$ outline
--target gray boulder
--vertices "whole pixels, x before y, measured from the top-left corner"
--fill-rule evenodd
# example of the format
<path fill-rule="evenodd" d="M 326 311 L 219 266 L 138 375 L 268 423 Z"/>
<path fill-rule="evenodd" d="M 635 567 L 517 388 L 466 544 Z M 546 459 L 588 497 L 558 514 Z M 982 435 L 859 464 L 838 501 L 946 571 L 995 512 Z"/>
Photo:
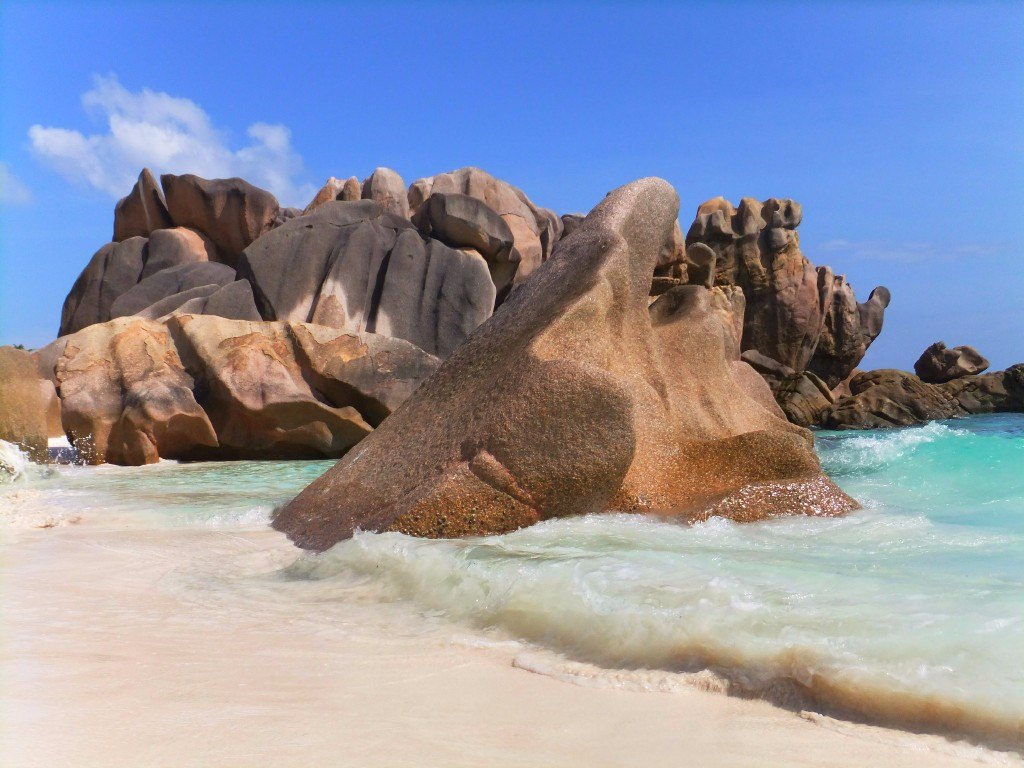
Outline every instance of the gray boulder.
<path fill-rule="evenodd" d="M 336 328 L 382 334 L 410 341 L 433 355 L 446 356 L 493 311 L 495 292 L 486 261 L 477 254 L 453 249 L 436 240 L 423 238 L 409 220 L 385 212 L 377 201 L 364 200 L 356 203 L 335 201 L 325 203 L 312 213 L 289 222 L 246 248 L 237 275 L 250 281 L 258 308 L 265 319 L 311 322 Z"/>
<path fill-rule="evenodd" d="M 134 315 L 163 300 L 181 293 L 205 286 L 224 286 L 236 279 L 234 270 L 223 264 L 212 262 L 188 263 L 162 270 L 146 278 L 119 296 L 111 305 L 110 314 L 111 318 Z"/>
<path fill-rule="evenodd" d="M 90 325 L 111 319 L 112 306 L 118 298 L 137 284 L 143 271 L 147 256 L 147 239 L 140 236 L 106 244 L 95 253 L 72 287 L 63 305 L 58 336 L 74 333 Z"/>

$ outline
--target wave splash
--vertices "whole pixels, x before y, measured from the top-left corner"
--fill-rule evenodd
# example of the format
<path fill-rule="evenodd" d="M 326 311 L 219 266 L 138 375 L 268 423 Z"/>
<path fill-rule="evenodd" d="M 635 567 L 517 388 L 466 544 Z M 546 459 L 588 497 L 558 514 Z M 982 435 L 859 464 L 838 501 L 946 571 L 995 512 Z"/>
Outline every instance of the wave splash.
<path fill-rule="evenodd" d="M 872 552 L 887 551 L 889 558 L 928 558 L 938 545 L 931 524 L 923 518 L 904 518 L 899 525 L 871 511 L 858 518 L 819 521 L 789 520 L 741 526 L 719 518 L 687 528 L 631 515 L 606 515 L 544 523 L 506 536 L 463 541 L 426 541 L 395 534 L 361 534 L 320 556 L 304 556 L 289 569 L 289 576 L 315 580 L 359 582 L 382 601 L 410 600 L 429 613 L 481 629 L 493 629 L 600 668 L 644 687 L 658 670 L 658 690 L 665 685 L 663 670 L 683 674 L 686 684 L 721 686 L 732 693 L 761 696 L 794 709 L 810 708 L 879 723 L 965 735 L 1003 746 L 1024 741 L 1024 679 L 1014 665 L 1018 647 L 1024 647 L 1024 623 L 1013 614 L 1018 585 L 992 590 L 972 614 L 942 596 L 943 588 L 931 575 L 904 585 L 873 560 Z M 952 652 L 959 644 L 977 642 L 964 627 L 986 628 L 988 657 Z M 967 535 L 957 546 L 981 554 L 1001 539 Z M 556 663 L 548 674 L 564 675 Z"/>

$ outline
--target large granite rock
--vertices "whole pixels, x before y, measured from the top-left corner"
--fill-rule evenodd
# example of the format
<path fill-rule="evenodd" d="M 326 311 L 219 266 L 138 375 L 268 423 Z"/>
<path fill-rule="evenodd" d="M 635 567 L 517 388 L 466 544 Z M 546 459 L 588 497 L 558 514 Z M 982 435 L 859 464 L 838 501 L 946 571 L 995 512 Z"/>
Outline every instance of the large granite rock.
<path fill-rule="evenodd" d="M 500 533 L 552 517 L 607 510 L 662 511 L 693 521 L 714 514 L 747 521 L 783 513 L 839 514 L 857 506 L 822 474 L 807 431 L 786 423 L 750 397 L 734 378 L 733 333 L 711 305 L 711 292 L 695 285 L 672 289 L 647 308 L 651 277 L 661 251 L 670 240 L 679 205 L 675 191 L 661 179 L 644 179 L 612 192 L 558 248 L 558 254 L 540 268 L 420 388 L 368 438 L 276 515 L 274 525 L 301 546 L 321 551 L 360 530 L 396 530 L 429 537 Z"/>
<path fill-rule="evenodd" d="M 762 202 L 744 197 L 737 208 L 721 197 L 702 203 L 686 237 L 687 280 L 693 284 L 709 284 L 712 268 L 714 285 L 739 285 L 746 296 L 747 312 L 744 323 L 743 350 L 755 350 L 797 371 L 810 370 L 831 386 L 845 379 L 861 360 L 867 348 L 881 330 L 883 312 L 890 298 L 887 289 L 877 288 L 867 303 L 858 304 L 844 277 L 835 277 L 827 266 L 816 269 L 801 252 L 797 228 L 802 220 L 802 207 L 793 200 L 771 198 Z"/>
<path fill-rule="evenodd" d="M 167 323 L 189 373 L 195 378 L 201 404 L 210 416 L 218 438 L 216 458 L 311 458 L 340 456 L 364 437 L 435 367 L 438 361 L 409 344 L 396 340 L 283 322 L 243 322 L 205 316 L 174 315 Z"/>
<path fill-rule="evenodd" d="M 41 374 L 31 353 L 11 346 L 1 346 L 0 351 L 0 440 L 18 445 L 35 461 L 46 461 L 48 439 L 55 423 L 60 424 L 59 408 L 52 383 Z"/>
<path fill-rule="evenodd" d="M 157 230 L 149 236 L 145 263 L 140 279 L 149 277 L 159 271 L 191 263 L 217 261 L 217 252 L 212 242 L 202 233 L 183 227 L 177 227 Z"/>
<path fill-rule="evenodd" d="M 155 231 L 173 226 L 163 194 L 154 176 L 148 168 L 144 168 L 130 193 L 115 205 L 113 241 L 118 242 L 137 236 L 147 237 Z"/>
<path fill-rule="evenodd" d="M 235 280 L 235 270 L 221 263 L 201 261 L 183 264 L 158 271 L 123 293 L 110 306 L 110 318 L 137 314 L 149 307 L 170 297 L 204 286 L 225 286 Z"/>
<path fill-rule="evenodd" d="M 989 361 L 985 358 L 973 347 L 964 345 L 951 348 L 947 348 L 944 342 L 938 341 L 929 346 L 914 364 L 915 373 L 924 381 L 930 383 L 942 383 L 966 376 L 978 375 L 989 367 Z"/>
<path fill-rule="evenodd" d="M 361 199 L 372 200 L 380 204 L 386 212 L 408 219 L 410 213 L 407 190 L 403 179 L 394 170 L 383 167 L 378 167 L 363 181 Z"/>
<path fill-rule="evenodd" d="M 66 338 L 54 372 L 59 385 L 63 424 L 83 460 L 90 462 L 135 465 L 157 462 L 160 458 L 188 458 L 198 449 L 217 447 L 217 439 L 209 420 L 192 395 L 193 380 L 185 371 L 166 328 L 160 324 L 137 318 L 119 318 L 105 323 L 92 325 Z"/>
<path fill-rule="evenodd" d="M 384 211 L 378 202 L 366 200 L 358 202 L 327 202 L 312 213 L 289 222 L 262 237 L 245 250 L 237 274 L 251 283 L 258 308 L 265 319 L 310 322 L 348 330 L 369 332 L 410 341 L 431 354 L 446 357 L 494 310 L 495 290 L 486 261 L 477 254 L 453 249 L 436 240 L 423 238 L 409 221 Z"/>
<path fill-rule="evenodd" d="M 279 203 L 272 194 L 238 178 L 207 180 L 191 174 L 177 176 L 165 173 L 161 178 L 168 210 L 174 225 L 198 230 L 211 240 L 216 247 L 219 260 L 234 267 L 244 249 L 261 235 L 273 228 L 280 211 Z"/>
<path fill-rule="evenodd" d="M 552 252 L 561 235 L 563 222 L 554 212 L 537 206 L 519 189 L 477 168 L 469 167 L 417 180 L 409 189 L 410 209 L 414 214 L 433 193 L 455 193 L 469 196 L 480 200 L 505 221 L 513 236 L 514 246 L 519 258 L 514 282 L 518 284 L 527 278 Z"/>
<path fill-rule="evenodd" d="M 143 237 L 132 237 L 123 241 L 106 244 L 96 252 L 75 282 L 63 305 L 58 337 L 76 332 L 92 324 L 105 322 L 111 318 L 111 308 L 115 300 L 132 288 L 138 283 L 144 268 L 147 256 L 147 239 Z"/>

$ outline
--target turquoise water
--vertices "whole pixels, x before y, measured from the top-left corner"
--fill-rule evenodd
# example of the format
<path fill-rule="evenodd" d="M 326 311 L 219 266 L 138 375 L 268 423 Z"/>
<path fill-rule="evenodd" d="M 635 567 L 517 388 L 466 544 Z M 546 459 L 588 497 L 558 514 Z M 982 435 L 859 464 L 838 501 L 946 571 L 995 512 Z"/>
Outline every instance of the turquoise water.
<path fill-rule="evenodd" d="M 470 540 L 426 541 L 395 534 L 361 534 L 320 556 L 301 555 L 283 571 L 263 577 L 269 587 L 302 581 L 325 595 L 367 595 L 486 636 L 521 640 L 563 659 L 618 670 L 714 671 L 729 689 L 870 721 L 967 735 L 995 745 L 1024 745 L 1024 426 L 1024 415 L 999 415 L 890 431 L 817 434 L 817 447 L 825 470 L 865 508 L 842 519 L 785 518 L 743 526 L 718 519 L 690 527 L 630 515 L 612 514 L 553 521 L 504 536 Z M 80 526 L 206 527 L 217 530 L 264 526 L 272 509 L 330 466 L 330 462 L 238 463 L 133 468 L 35 468 L 7 489 L 4 519 L 11 525 L 64 524 L 75 518 Z"/>

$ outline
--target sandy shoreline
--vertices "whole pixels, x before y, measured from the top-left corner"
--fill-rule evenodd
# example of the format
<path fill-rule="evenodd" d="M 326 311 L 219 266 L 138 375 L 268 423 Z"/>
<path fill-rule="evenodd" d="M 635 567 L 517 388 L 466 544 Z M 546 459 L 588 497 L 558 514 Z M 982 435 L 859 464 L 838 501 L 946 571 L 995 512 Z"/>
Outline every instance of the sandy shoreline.
<path fill-rule="evenodd" d="M 483 644 L 453 630 L 410 620 L 404 607 L 312 596 L 283 582 L 249 577 L 274 573 L 295 556 L 283 537 L 268 531 L 103 531 L 82 525 L 43 531 L 5 531 L 0 566 L 2 605 L 0 762 L 5 766 L 445 766 L 642 766 L 692 763 L 704 766 L 943 766 L 989 764 L 1022 765 L 1017 758 L 939 739 L 792 713 L 770 705 L 677 685 L 669 692 L 627 690 L 586 680 L 585 668 L 574 683 L 544 673 L 554 655 L 526 651 L 514 643 Z M 559 676 L 574 679 L 571 665 Z"/>

